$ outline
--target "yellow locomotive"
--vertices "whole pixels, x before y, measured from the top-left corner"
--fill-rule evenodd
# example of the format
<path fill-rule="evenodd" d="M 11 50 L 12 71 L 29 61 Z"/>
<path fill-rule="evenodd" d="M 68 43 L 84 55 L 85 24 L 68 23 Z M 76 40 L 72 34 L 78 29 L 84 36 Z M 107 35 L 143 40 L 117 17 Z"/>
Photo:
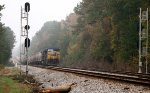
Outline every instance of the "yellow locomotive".
<path fill-rule="evenodd" d="M 47 49 L 43 51 L 42 52 L 42 63 L 45 65 L 57 65 L 59 63 L 60 57 L 60 49 L 56 48 L 50 48 L 48 49 Z"/>
<path fill-rule="evenodd" d="M 40 65 L 38 64 L 43 65 L 58 65 L 60 60 L 60 49 L 58 48 L 49 48 L 47 49 L 46 49 L 40 52 L 35 54 L 35 55 L 29 57 L 29 64 L 34 65 Z"/>

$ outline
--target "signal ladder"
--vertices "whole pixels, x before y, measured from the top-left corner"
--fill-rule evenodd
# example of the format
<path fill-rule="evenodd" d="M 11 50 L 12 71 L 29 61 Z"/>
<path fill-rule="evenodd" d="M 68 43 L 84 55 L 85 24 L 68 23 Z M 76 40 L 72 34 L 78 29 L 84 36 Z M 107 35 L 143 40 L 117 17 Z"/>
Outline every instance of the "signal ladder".
<path fill-rule="evenodd" d="M 148 61 L 147 63 L 148 59 L 147 61 L 148 55 L 148 7 L 146 11 L 142 11 L 141 7 L 140 9 L 139 22 L 139 68 L 138 73 L 142 73 L 142 64 L 145 63 L 145 67 L 147 68 L 145 70 L 147 75 L 148 72 L 147 69 Z"/>

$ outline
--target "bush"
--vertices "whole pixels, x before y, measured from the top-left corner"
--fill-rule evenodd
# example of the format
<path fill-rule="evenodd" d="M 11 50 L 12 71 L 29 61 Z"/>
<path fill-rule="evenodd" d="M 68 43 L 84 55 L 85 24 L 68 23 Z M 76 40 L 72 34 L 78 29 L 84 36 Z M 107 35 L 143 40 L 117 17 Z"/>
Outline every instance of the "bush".
<path fill-rule="evenodd" d="M 4 69 L 6 67 L 4 65 L 0 64 L 0 70 Z"/>

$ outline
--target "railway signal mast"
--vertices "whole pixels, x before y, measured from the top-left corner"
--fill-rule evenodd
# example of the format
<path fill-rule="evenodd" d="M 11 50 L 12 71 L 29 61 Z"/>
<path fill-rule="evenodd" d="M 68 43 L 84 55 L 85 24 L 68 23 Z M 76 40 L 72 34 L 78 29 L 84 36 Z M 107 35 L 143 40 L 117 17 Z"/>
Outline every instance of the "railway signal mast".
<path fill-rule="evenodd" d="M 25 37 L 24 46 L 26 49 L 26 54 L 25 52 L 26 56 L 26 76 L 28 73 L 28 49 L 30 45 L 30 39 L 28 37 L 28 31 L 30 28 L 30 26 L 28 24 L 28 18 L 29 14 L 28 13 L 30 10 L 30 5 L 27 1 L 25 4 L 25 8 L 23 9 L 21 6 L 21 36 L 24 37 Z M 25 27 L 24 25 L 23 27 L 23 21 L 27 22 L 26 23 Z M 20 62 L 21 60 L 21 47 L 20 49 Z M 21 43 L 21 40 L 20 41 Z"/>
<path fill-rule="evenodd" d="M 146 11 L 142 11 L 141 7 L 140 9 L 139 22 L 139 68 L 138 73 L 142 73 L 142 64 L 145 63 L 146 69 L 145 68 L 146 74 L 148 73 L 147 68 L 148 63 L 146 62 L 148 62 L 147 57 L 148 59 L 148 7 Z"/>

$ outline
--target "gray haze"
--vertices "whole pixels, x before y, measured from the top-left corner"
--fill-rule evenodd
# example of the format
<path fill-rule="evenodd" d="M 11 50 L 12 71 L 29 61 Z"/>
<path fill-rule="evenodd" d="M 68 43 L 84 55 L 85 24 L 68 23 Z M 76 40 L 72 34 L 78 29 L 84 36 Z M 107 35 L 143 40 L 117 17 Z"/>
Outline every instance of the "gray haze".
<path fill-rule="evenodd" d="M 47 21 L 52 21 L 54 20 L 59 21 L 63 19 L 72 12 L 73 12 L 73 8 L 82 0 L 0 0 L 0 5 L 5 5 L 5 9 L 3 10 L 2 11 L 3 16 L 1 21 L 6 24 L 5 25 L 5 26 L 9 26 L 14 32 L 16 36 L 16 42 L 15 47 L 13 51 L 13 55 L 15 55 L 15 52 L 18 46 L 19 46 L 20 40 L 20 16 L 21 6 L 24 7 L 24 3 L 29 1 L 31 9 L 30 7 L 29 18 L 29 26 L 30 24 L 29 36 L 30 40 L 38 30 L 39 31 L 43 24 Z"/>

